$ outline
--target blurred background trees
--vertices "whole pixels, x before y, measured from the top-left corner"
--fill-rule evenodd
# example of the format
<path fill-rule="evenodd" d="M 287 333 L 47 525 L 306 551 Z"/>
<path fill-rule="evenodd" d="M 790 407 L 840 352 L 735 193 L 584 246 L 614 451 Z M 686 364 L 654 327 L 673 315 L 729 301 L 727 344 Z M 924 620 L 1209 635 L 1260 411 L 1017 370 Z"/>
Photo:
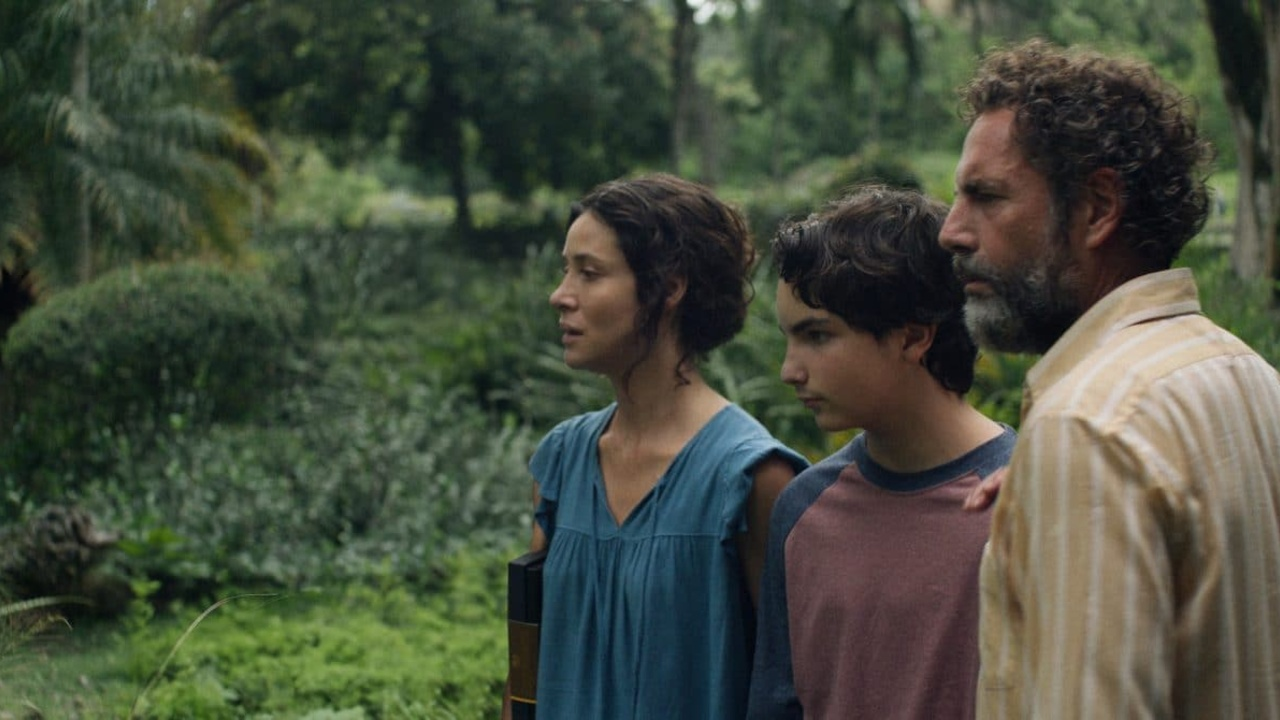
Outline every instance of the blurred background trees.
<path fill-rule="evenodd" d="M 1217 212 L 1181 261 L 1196 268 L 1208 313 L 1280 364 L 1276 237 L 1280 204 L 1280 0 L 383 0 L 0 0 L 0 525 L 19 526 L 50 504 L 80 505 L 120 540 L 104 570 L 122 575 L 144 607 L 207 599 L 229 587 L 380 586 L 391 578 L 418 593 L 442 590 L 460 552 L 496 552 L 476 565 L 490 570 L 526 538 L 531 512 L 525 463 L 540 435 L 561 418 L 608 401 L 607 387 L 564 366 L 547 295 L 555 283 L 568 204 L 595 183 L 633 172 L 664 169 L 706 182 L 745 211 L 762 249 L 780 220 L 808 213 L 853 183 L 871 178 L 916 186 L 947 200 L 962 139 L 954 92 L 988 46 L 1033 35 L 1145 57 L 1195 99 L 1203 126 L 1218 148 Z M 817 458 L 846 438 L 821 434 L 777 376 L 784 345 L 772 313 L 773 280 L 765 258 L 745 332 L 708 359 L 705 375 L 789 444 Z M 982 356 L 972 400 L 991 416 L 1016 425 L 1026 356 Z M 459 716 L 485 699 L 443 697 L 441 707 Z M 465 686 L 496 694 L 501 676 L 466 679 Z M 173 708 L 193 701 L 173 688 Z"/>

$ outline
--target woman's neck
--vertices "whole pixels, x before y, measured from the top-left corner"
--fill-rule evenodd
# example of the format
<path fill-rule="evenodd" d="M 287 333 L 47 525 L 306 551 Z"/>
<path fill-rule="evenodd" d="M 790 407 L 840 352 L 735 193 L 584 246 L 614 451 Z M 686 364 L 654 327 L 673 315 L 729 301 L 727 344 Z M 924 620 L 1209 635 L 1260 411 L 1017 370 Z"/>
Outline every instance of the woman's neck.
<path fill-rule="evenodd" d="M 685 437 L 695 432 L 729 402 L 709 386 L 695 367 L 685 366 L 677 376 L 674 367 L 653 369 L 642 366 L 636 369 L 625 386 L 615 383 L 617 406 L 609 431 L 619 437 L 642 438 L 670 435 Z"/>

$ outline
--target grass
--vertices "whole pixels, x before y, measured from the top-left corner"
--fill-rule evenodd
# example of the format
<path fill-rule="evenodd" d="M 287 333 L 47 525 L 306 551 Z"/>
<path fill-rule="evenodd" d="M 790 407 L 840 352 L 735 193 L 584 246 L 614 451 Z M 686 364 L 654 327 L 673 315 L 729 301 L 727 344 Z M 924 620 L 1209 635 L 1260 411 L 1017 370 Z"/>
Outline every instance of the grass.
<path fill-rule="evenodd" d="M 466 720 L 497 715 L 506 668 L 505 607 L 505 561 L 511 552 L 480 552 L 459 554 L 432 590 L 412 590 L 391 579 L 376 584 L 263 595 L 231 595 L 203 609 L 182 606 L 162 617 L 152 617 L 149 608 L 117 623 L 43 623 L 39 632 L 8 633 L 21 641 L 0 657 L 0 720 L 51 718 L 83 720 L 269 718 L 273 720 L 337 718 L 401 718 L 405 720 Z"/>
<path fill-rule="evenodd" d="M 0 718 L 81 718 L 88 719 L 125 717 L 125 711 L 141 689 L 141 684 L 129 678 L 123 670 L 128 664 L 129 650 L 115 630 L 100 624 L 72 625 L 56 623 L 21 643 L 16 650 L 0 659 Z"/>

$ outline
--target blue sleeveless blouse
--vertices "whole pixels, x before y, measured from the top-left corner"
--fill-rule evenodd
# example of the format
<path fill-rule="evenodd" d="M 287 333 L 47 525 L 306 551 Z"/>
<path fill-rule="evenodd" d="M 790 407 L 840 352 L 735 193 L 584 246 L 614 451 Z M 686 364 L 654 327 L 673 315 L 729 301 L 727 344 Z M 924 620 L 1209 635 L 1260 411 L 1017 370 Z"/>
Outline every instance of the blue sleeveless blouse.
<path fill-rule="evenodd" d="M 676 455 L 667 471 L 619 527 L 608 507 L 598 458 L 598 440 L 616 408 L 612 405 L 562 422 L 543 439 L 529 464 L 542 498 L 536 512 L 537 521 L 552 542 L 543 571 L 544 587 L 537 694 L 539 720 L 739 720 L 744 716 L 752 662 L 755 617 L 734 538 L 746 530 L 746 508 L 756 465 L 772 453 L 785 458 L 799 471 L 809 464 L 803 457 L 781 444 L 756 420 L 734 404 L 722 409 Z"/>

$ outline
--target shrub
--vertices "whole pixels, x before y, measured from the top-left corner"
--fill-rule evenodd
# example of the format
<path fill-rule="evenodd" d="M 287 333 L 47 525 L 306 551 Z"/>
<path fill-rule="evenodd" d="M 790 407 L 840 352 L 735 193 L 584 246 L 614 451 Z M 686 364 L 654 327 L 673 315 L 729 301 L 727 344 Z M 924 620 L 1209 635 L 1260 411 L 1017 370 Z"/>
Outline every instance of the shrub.
<path fill-rule="evenodd" d="M 916 169 L 900 155 L 892 154 L 881 148 L 874 146 L 863 149 L 860 153 L 845 158 L 836 168 L 823 194 L 833 199 L 840 196 L 856 185 L 871 182 L 922 190 L 923 184 Z"/>
<path fill-rule="evenodd" d="M 1274 366 L 1280 367 L 1280 309 L 1274 305 L 1273 289 L 1275 282 L 1260 278 L 1253 281 L 1243 281 L 1235 276 L 1230 267 L 1229 251 L 1227 247 L 1198 239 L 1185 248 L 1177 265 L 1192 267 L 1199 288 L 1202 307 L 1206 315 L 1247 343 Z"/>
<path fill-rule="evenodd" d="M 353 586 L 327 594 L 286 595 L 271 599 L 247 597 L 228 602 L 196 627 L 167 666 L 161 663 L 176 641 L 172 635 L 151 630 L 135 639 L 131 673 L 139 683 L 163 666 L 159 681 L 140 698 L 138 718 L 241 717 L 329 717 L 478 718 L 498 714 L 506 666 L 504 623 L 505 561 L 512 551 L 500 553 L 467 552 L 451 556 L 439 585 L 430 595 L 415 595 L 396 583 Z"/>
<path fill-rule="evenodd" d="M 282 423 L 215 427 L 196 433 L 174 434 L 154 450 L 137 454 L 121 446 L 115 473 L 87 487 L 83 501 L 106 526 L 125 534 L 121 544 L 132 572 L 164 581 L 159 598 L 199 598 L 220 585 L 300 587 L 322 582 L 394 575 L 416 586 L 430 585 L 439 556 L 460 545 L 504 545 L 527 538 L 531 523 L 531 483 L 525 466 L 537 439 L 521 426 L 500 426 L 460 393 L 425 385 L 402 386 L 391 396 L 333 385 L 294 392 L 282 404 Z"/>
<path fill-rule="evenodd" d="M 14 401 L 16 418 L 0 445 L 0 457 L 8 469 L 38 494 L 53 495 L 101 466 L 103 441 L 113 435 L 139 429 L 163 433 L 176 412 L 188 422 L 234 420 L 249 416 L 269 390 L 282 384 L 285 363 L 297 326 L 295 306 L 258 276 L 195 263 L 123 269 L 57 295 L 26 313 L 11 331 L 3 350 L 7 389 Z"/>
<path fill-rule="evenodd" d="M 255 239 L 258 249 L 266 258 L 267 270 L 273 284 L 291 293 L 302 303 L 306 332 L 323 336 L 343 324 L 371 315 L 415 310 L 455 291 L 458 266 L 443 252 L 447 232 L 444 228 L 414 227 L 316 228 L 279 227 Z"/>

